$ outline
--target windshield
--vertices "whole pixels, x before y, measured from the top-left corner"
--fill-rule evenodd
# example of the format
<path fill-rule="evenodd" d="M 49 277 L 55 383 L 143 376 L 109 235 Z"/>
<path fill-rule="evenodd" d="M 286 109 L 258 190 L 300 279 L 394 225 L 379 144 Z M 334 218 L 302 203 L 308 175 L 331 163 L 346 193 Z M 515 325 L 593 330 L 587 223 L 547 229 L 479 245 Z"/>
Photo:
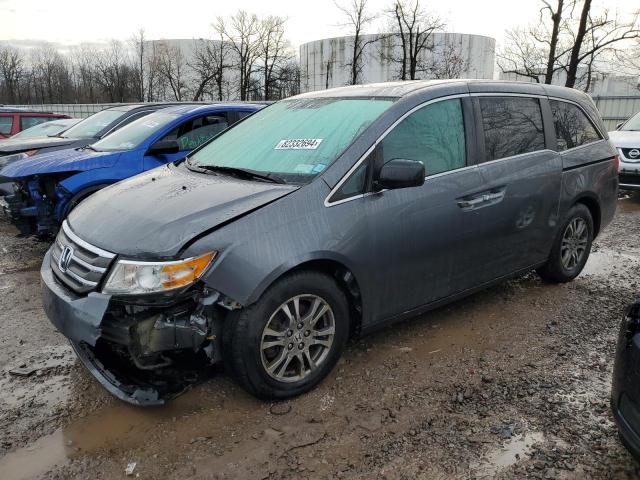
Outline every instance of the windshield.
<path fill-rule="evenodd" d="M 621 128 L 622 131 L 640 131 L 640 113 L 637 113 L 637 114 L 627 121 Z"/>
<path fill-rule="evenodd" d="M 160 112 L 156 112 L 141 118 L 133 122 L 110 134 L 103 139 L 97 142 L 92 146 L 95 150 L 102 151 L 127 150 L 132 150 L 138 147 L 152 135 L 157 132 L 176 119 L 178 115 Z"/>
<path fill-rule="evenodd" d="M 94 137 L 102 130 L 120 117 L 124 115 L 124 112 L 117 110 L 103 110 L 91 116 L 80 122 L 65 132 L 63 136 L 65 138 L 85 138 Z"/>
<path fill-rule="evenodd" d="M 66 121 L 52 121 L 43 123 L 32 127 L 15 134 L 12 138 L 32 138 L 54 136 L 64 131 L 77 122 L 77 120 L 68 120 Z"/>
<path fill-rule="evenodd" d="M 362 131 L 393 103 L 390 99 L 332 99 L 302 98 L 281 101 L 256 113 L 218 137 L 189 158 L 189 165 L 228 167 L 252 170 L 264 173 L 273 173 L 288 181 L 307 182 L 331 164 L 353 140 Z"/>

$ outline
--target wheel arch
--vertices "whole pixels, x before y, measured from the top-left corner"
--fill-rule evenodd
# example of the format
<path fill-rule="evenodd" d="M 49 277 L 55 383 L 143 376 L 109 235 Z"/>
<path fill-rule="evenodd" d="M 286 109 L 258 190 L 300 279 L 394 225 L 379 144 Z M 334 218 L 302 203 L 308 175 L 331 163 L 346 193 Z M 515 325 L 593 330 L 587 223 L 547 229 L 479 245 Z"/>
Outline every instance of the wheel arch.
<path fill-rule="evenodd" d="M 599 201 L 596 195 L 591 193 L 586 193 L 573 200 L 572 207 L 578 204 L 582 204 L 586 206 L 589 210 L 591 214 L 593 220 L 594 232 L 594 240 L 600 232 L 601 224 L 601 214 L 602 216 L 601 207 Z"/>
<path fill-rule="evenodd" d="M 350 336 L 358 336 L 360 332 L 363 318 L 363 305 L 361 285 L 353 271 L 342 259 L 326 255 L 320 256 L 316 255 L 285 265 L 275 271 L 253 291 L 247 304 L 254 303 L 273 284 L 280 279 L 295 272 L 304 271 L 315 271 L 324 273 L 332 277 L 346 296 L 348 300 L 351 319 L 350 326 Z"/>

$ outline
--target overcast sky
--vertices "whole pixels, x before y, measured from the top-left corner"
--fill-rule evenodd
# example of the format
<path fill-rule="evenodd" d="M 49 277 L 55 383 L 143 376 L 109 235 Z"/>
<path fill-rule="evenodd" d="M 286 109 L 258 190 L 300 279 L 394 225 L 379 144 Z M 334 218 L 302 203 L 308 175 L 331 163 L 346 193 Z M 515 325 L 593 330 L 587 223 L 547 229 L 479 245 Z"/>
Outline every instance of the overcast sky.
<path fill-rule="evenodd" d="M 110 0 L 103 2 L 91 0 L 0 0 L 0 40 L 44 40 L 69 44 L 103 41 L 113 38 L 126 39 L 135 31 L 142 27 L 149 39 L 210 37 L 212 33 L 211 24 L 217 15 L 227 16 L 241 8 L 258 14 L 273 14 L 287 17 L 287 35 L 294 46 L 317 39 L 345 34 L 345 29 L 339 26 L 342 20 L 332 0 L 236 0 L 232 1 L 210 0 Z M 426 0 L 425 4 L 448 22 L 446 31 L 491 36 L 501 41 L 505 29 L 535 21 L 541 3 L 537 0 Z M 629 12 L 640 7 L 638 0 L 595 0 L 593 4 L 608 5 L 609 9 Z M 368 0 L 371 11 L 378 11 L 390 4 L 392 0 Z"/>

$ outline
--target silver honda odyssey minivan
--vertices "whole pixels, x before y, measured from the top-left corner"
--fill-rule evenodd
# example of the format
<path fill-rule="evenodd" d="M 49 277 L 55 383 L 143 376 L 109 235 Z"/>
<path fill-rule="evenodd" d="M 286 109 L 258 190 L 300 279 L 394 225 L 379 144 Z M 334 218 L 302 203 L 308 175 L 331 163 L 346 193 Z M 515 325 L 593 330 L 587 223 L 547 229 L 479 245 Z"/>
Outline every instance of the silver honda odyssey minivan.
<path fill-rule="evenodd" d="M 349 338 L 425 311 L 534 268 L 547 282 L 567 282 L 579 275 L 589 257 L 592 241 L 614 217 L 618 185 L 618 160 L 594 104 L 587 95 L 572 89 L 534 84 L 465 80 L 459 81 L 414 81 L 346 87 L 304 94 L 280 101 L 244 119 L 185 158 L 101 190 L 71 211 L 41 267 L 44 307 L 53 324 L 68 337 L 82 362 L 113 395 L 138 405 L 160 404 L 206 376 L 213 365 L 222 362 L 244 388 L 260 398 L 286 398 L 308 391 L 332 370 Z"/>

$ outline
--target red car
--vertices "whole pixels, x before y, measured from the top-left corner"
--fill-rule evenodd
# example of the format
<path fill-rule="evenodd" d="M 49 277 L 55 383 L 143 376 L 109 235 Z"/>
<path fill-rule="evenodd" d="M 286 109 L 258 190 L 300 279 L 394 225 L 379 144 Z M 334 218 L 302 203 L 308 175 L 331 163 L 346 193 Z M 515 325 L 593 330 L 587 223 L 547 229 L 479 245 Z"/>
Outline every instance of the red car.
<path fill-rule="evenodd" d="M 66 115 L 47 112 L 38 112 L 0 107 L 0 139 L 7 138 L 21 131 L 41 123 L 57 119 L 65 119 L 70 117 Z"/>

